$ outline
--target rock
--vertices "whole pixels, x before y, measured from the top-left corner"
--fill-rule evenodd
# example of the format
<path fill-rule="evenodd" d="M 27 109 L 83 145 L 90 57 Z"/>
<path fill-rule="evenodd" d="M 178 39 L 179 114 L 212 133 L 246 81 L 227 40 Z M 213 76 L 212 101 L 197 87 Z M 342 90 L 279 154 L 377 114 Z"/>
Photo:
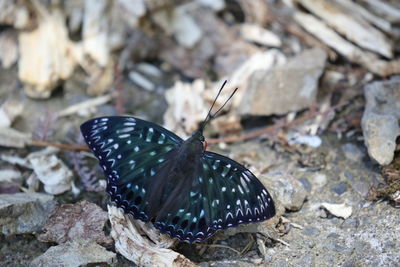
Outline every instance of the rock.
<path fill-rule="evenodd" d="M 108 217 L 107 212 L 103 211 L 100 207 L 93 203 L 84 201 L 74 204 L 65 204 L 58 207 L 56 209 L 49 218 L 43 228 L 45 232 L 38 237 L 39 240 L 45 242 L 51 242 L 64 243 L 70 240 L 74 240 L 87 239 L 96 242 L 100 244 L 109 245 L 113 243 L 111 238 L 105 236 L 103 229 Z"/>
<path fill-rule="evenodd" d="M 344 153 L 347 159 L 352 160 L 350 161 L 360 162 L 363 158 L 365 154 L 364 153 L 358 146 L 352 143 L 347 143 L 343 145 L 342 146 L 342 150 Z"/>
<path fill-rule="evenodd" d="M 326 174 L 319 172 L 317 173 L 315 173 L 311 178 L 311 183 L 317 187 L 323 187 L 327 182 L 327 178 Z"/>
<path fill-rule="evenodd" d="M 31 267 L 42 266 L 71 266 L 69 267 L 78 266 L 85 266 L 89 264 L 94 264 L 98 265 L 102 263 L 105 263 L 109 265 L 114 265 L 116 261 L 116 254 L 107 250 L 94 242 L 91 242 L 87 240 L 79 240 L 70 242 L 60 245 L 51 247 L 42 255 L 34 259 L 30 264 Z"/>
<path fill-rule="evenodd" d="M 56 203 L 51 195 L 36 193 L 18 193 L 14 194 L 0 194 L 0 219 L 1 233 L 5 235 L 32 233 L 39 231 L 52 211 L 54 210 Z"/>
<path fill-rule="evenodd" d="M 308 226 L 304 228 L 302 232 L 303 234 L 308 236 L 315 237 L 319 235 L 320 234 L 320 230 L 317 228 L 312 226 Z"/>
<path fill-rule="evenodd" d="M 311 266 L 315 266 L 315 257 L 313 253 L 309 252 L 301 257 L 300 259 L 296 261 L 294 265 L 297 266 L 306 267 Z"/>
<path fill-rule="evenodd" d="M 344 203 L 340 204 L 322 203 L 321 202 L 321 207 L 325 209 L 331 214 L 337 217 L 339 217 L 345 219 L 349 218 L 352 214 L 353 210 L 351 206 L 349 206 Z"/>
<path fill-rule="evenodd" d="M 315 100 L 318 87 L 318 80 L 323 72 L 327 56 L 325 51 L 318 48 L 314 48 L 303 52 L 297 56 L 291 59 L 285 64 L 280 65 L 270 70 L 261 70 L 256 72 L 252 75 L 241 104 L 239 107 L 239 113 L 243 115 L 260 115 L 283 114 L 293 111 L 298 111 L 311 105 Z"/>
<path fill-rule="evenodd" d="M 307 192 L 300 181 L 299 181 L 287 173 L 283 173 L 279 171 L 271 172 L 263 174 L 258 177 L 274 197 L 274 199 L 278 199 L 287 210 L 294 211 L 300 210 L 303 204 L 307 197 Z"/>
<path fill-rule="evenodd" d="M 302 183 L 303 187 L 308 191 L 306 192 L 311 192 L 312 188 L 312 186 L 309 181 L 308 179 L 303 177 L 304 178 L 299 178 L 298 180 Z"/>
<path fill-rule="evenodd" d="M 337 184 L 332 186 L 331 189 L 334 192 L 339 195 L 341 195 L 347 191 L 347 185 L 346 183 L 342 181 Z"/>
<path fill-rule="evenodd" d="M 396 76 L 387 81 L 379 81 L 368 84 L 364 88 L 364 92 L 366 100 L 366 107 L 362 119 L 362 128 L 366 146 L 367 146 L 369 155 L 381 165 L 388 165 L 393 159 L 394 153 L 396 146 L 396 139 L 400 132 L 400 128 L 398 122 L 400 118 L 400 76 Z"/>

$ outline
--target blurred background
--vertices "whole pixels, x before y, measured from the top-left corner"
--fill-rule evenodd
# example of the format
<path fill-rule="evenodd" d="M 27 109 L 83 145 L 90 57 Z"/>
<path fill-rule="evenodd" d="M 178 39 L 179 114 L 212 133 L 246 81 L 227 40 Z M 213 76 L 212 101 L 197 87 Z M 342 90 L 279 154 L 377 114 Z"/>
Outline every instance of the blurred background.
<path fill-rule="evenodd" d="M 247 166 L 268 188 L 278 203 L 278 215 L 264 228 L 239 230 L 237 235 L 230 234 L 222 240 L 209 241 L 209 246 L 181 244 L 174 249 L 195 263 L 204 262 L 210 266 L 223 262 L 238 266 L 251 266 L 267 263 L 275 266 L 365 264 L 393 266 L 400 261 L 396 248 L 400 239 L 393 236 L 399 234 L 400 173 L 398 151 L 400 108 L 400 2 L 395 0 L 163 0 L 0 0 L 0 207 L 3 211 L 0 257 L 0 265 L 15 266 L 15 262 L 51 265 L 57 257 L 50 258 L 48 249 L 63 246 L 74 238 L 67 234 L 62 238 L 49 234 L 56 223 L 48 218 L 57 211 L 74 220 L 63 226 L 67 233 L 77 220 L 87 221 L 77 215 L 84 210 L 96 210 L 96 216 L 104 218 L 97 227 L 101 233 L 91 249 L 101 251 L 105 248 L 120 253 L 82 263 L 100 262 L 141 265 L 134 256 L 127 257 L 108 235 L 111 227 L 107 222 L 107 197 L 104 191 L 106 181 L 96 162 L 87 150 L 79 131 L 79 125 L 90 118 L 108 115 L 130 115 L 160 124 L 183 138 L 190 136 L 205 117 L 221 85 L 227 83 L 214 109 L 219 108 L 234 90 L 239 89 L 220 115 L 205 129 L 210 149 L 231 157 Z M 105 224 L 107 238 L 102 230 Z"/>

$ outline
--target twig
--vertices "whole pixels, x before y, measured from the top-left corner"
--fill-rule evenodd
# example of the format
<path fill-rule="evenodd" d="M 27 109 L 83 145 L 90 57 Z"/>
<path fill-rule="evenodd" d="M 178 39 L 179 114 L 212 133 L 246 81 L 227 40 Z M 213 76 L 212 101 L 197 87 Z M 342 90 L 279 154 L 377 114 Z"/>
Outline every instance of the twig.
<path fill-rule="evenodd" d="M 46 147 L 50 146 L 59 148 L 60 149 L 66 150 L 83 151 L 90 151 L 90 149 L 86 146 L 75 145 L 69 144 L 54 143 L 45 141 L 37 140 L 31 140 L 33 141 L 29 144 L 27 145 L 42 147 Z"/>

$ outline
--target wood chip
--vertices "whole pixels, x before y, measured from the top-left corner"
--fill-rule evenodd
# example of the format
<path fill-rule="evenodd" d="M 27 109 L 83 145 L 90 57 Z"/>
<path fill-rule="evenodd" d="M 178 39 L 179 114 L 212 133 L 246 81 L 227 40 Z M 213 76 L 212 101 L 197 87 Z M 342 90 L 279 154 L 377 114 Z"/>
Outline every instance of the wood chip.
<path fill-rule="evenodd" d="M 397 23 L 400 22 L 400 9 L 397 8 L 384 1 L 380 0 L 360 0 L 363 2 L 368 5 L 371 9 L 371 10 L 377 14 L 382 17 L 384 17 L 393 23 Z"/>
<path fill-rule="evenodd" d="M 23 109 L 23 104 L 20 102 L 8 100 L 9 101 L 4 102 L 0 108 L 0 127 L 10 127 L 15 118 L 20 115 Z"/>
<path fill-rule="evenodd" d="M 44 185 L 44 189 L 47 193 L 55 195 L 63 193 L 71 189 L 73 174 L 71 170 L 54 154 L 58 150 L 51 147 L 37 152 L 34 152 L 28 155 L 28 159 L 32 167 L 38 178 Z"/>
<path fill-rule="evenodd" d="M 182 255 L 170 249 L 166 248 L 166 243 L 160 242 L 154 243 L 147 238 L 141 235 L 141 231 L 131 220 L 129 215 L 124 214 L 122 210 L 110 205 L 108 207 L 109 216 L 112 228 L 111 235 L 115 241 L 115 247 L 117 251 L 125 257 L 139 266 L 163 266 L 180 267 L 180 266 L 191 267 L 198 266 Z M 169 246 L 171 246 L 172 242 L 169 242 Z"/>
<path fill-rule="evenodd" d="M 282 43 L 279 37 L 274 33 L 256 24 L 251 24 L 245 23 L 247 24 L 242 24 L 240 27 L 240 33 L 245 40 L 256 43 L 261 45 L 275 47 L 279 47 L 283 44 Z"/>
<path fill-rule="evenodd" d="M 338 1 L 312 0 L 300 0 L 300 3 L 323 20 L 337 31 L 342 34 L 348 39 L 352 41 L 361 47 L 378 53 L 388 58 L 393 58 L 393 47 L 385 35 L 372 26 L 360 16 L 355 16 L 351 14 L 355 11 L 347 8 L 350 6 L 342 6 Z"/>
<path fill-rule="evenodd" d="M 103 95 L 105 96 L 101 96 L 90 99 L 77 104 L 71 106 L 63 110 L 59 111 L 57 115 L 60 117 L 67 116 L 71 115 L 78 112 L 82 112 L 82 110 L 89 109 L 93 108 L 97 106 L 102 105 L 106 103 L 112 99 L 112 95 Z"/>
<path fill-rule="evenodd" d="M 324 42 L 349 60 L 362 65 L 372 72 L 382 76 L 388 76 L 394 74 L 400 73 L 400 60 L 387 61 L 379 60 L 377 56 L 370 52 L 364 51 L 346 40 L 329 27 L 322 21 L 311 15 L 309 15 L 303 12 L 296 12 L 294 15 L 294 19 L 306 30 Z"/>
<path fill-rule="evenodd" d="M 31 134 L 25 133 L 23 133 L 14 129 L 5 127 L 0 127 L 0 146 L 12 147 L 21 148 L 25 147 L 25 145 L 30 144 L 32 140 L 32 138 Z"/>
<path fill-rule="evenodd" d="M 7 69 L 11 67 L 18 59 L 18 52 L 17 35 L 16 31 L 12 30 L 4 30 L 0 35 L 0 60 L 3 68 Z"/>
<path fill-rule="evenodd" d="M 72 45 L 68 36 L 68 31 L 65 23 L 66 19 L 62 10 L 56 6 L 49 11 L 41 4 L 37 1 L 32 1 L 38 11 L 39 24 L 36 29 L 29 31 L 19 31 L 19 51 L 20 55 L 18 65 L 18 74 L 20 79 L 25 85 L 24 89 L 27 95 L 33 98 L 46 98 L 50 97 L 52 91 L 56 88 L 60 81 L 69 78 L 76 64 L 75 58 L 71 55 L 70 50 Z"/>

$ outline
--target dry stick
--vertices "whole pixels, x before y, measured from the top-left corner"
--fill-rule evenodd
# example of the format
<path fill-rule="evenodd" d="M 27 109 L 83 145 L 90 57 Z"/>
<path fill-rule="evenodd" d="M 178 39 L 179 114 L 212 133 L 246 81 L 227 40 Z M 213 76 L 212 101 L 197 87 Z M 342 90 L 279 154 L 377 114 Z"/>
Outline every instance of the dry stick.
<path fill-rule="evenodd" d="M 45 141 L 37 140 L 32 140 L 32 141 L 29 145 L 31 146 L 46 147 L 50 146 L 65 150 L 84 151 L 90 151 L 90 150 L 87 146 L 83 146 L 68 144 L 54 143 Z"/>

